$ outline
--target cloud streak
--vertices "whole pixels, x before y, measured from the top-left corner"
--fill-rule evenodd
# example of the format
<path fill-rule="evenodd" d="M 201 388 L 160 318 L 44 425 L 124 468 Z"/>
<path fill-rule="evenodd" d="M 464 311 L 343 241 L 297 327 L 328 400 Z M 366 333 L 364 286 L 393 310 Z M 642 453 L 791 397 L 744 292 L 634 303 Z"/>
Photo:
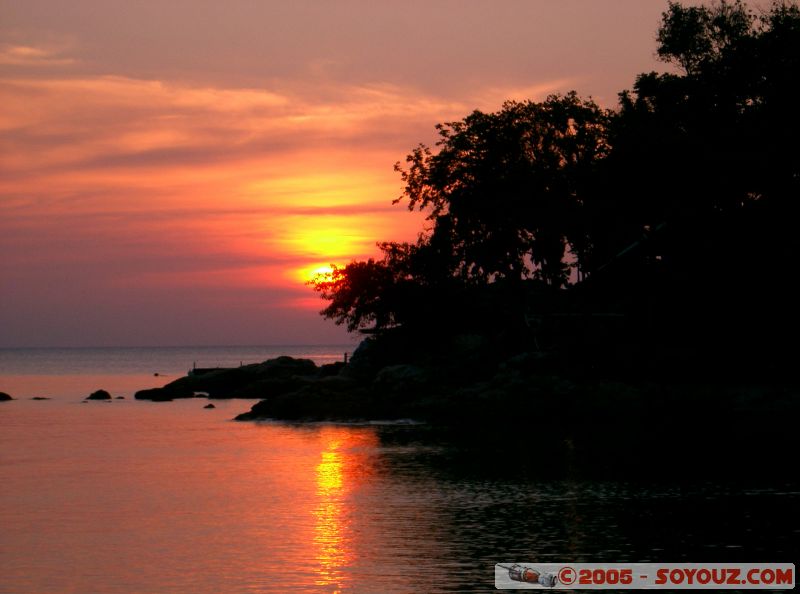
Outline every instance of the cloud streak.
<path fill-rule="evenodd" d="M 11 66 L 40 67 L 63 66 L 74 64 L 76 60 L 72 58 L 61 56 L 61 51 L 26 45 L 18 45 L 4 44 L 0 46 L 0 65 Z"/>
<path fill-rule="evenodd" d="M 638 0 L 621 0 L 613 10 L 570 0 L 549 7 L 533 2 L 414 2 L 397 10 L 376 3 L 346 0 L 330 11 L 312 3 L 255 2 L 125 3 L 85 0 L 57 4 L 49 0 L 30 0 L 4 13 L 0 27 L 0 276 L 4 300 L 0 313 L 0 345 L 100 343 L 333 342 L 344 334 L 316 315 L 322 304 L 304 283 L 317 267 L 377 255 L 377 240 L 413 240 L 423 225 L 422 216 L 390 203 L 402 193 L 401 180 L 391 167 L 419 142 L 436 142 L 435 123 L 459 119 L 475 109 L 496 110 L 505 99 L 538 99 L 585 84 L 608 58 L 597 51 L 597 19 L 638 21 L 658 12 Z M 605 51 L 628 57 L 630 37 L 609 34 Z"/>
<path fill-rule="evenodd" d="M 315 267 L 375 255 L 377 240 L 415 238 L 422 218 L 390 204 L 402 188 L 391 166 L 418 142 L 435 140 L 434 123 L 460 117 L 477 107 L 494 108 L 509 92 L 485 89 L 459 102 L 388 84 L 332 85 L 315 94 L 304 88 L 242 89 L 203 87 L 117 76 L 85 77 L 8 77 L 0 83 L 0 151 L 0 246 L 5 290 L 19 301 L 2 315 L 19 318 L 31 297 L 47 308 L 49 288 L 62 292 L 65 308 L 78 307 L 81 298 L 119 304 L 119 311 L 144 313 L 153 304 L 142 296 L 164 291 L 165 299 L 188 298 L 199 303 L 239 303 L 236 316 L 265 315 L 262 304 L 270 304 L 275 312 L 288 308 L 298 316 L 315 316 L 321 304 L 304 284 Z M 52 54 L 15 51 L 20 60 L 52 60 Z M 560 79 L 526 91 L 543 95 L 565 84 Z M 235 296 L 244 290 L 260 296 L 262 305 Z M 285 320 L 277 333 L 283 341 L 293 335 Z"/>
<path fill-rule="evenodd" d="M 326 100 L 289 91 L 200 88 L 113 76 L 75 79 L 9 79 L 0 84 L 0 99 L 7 108 L 0 120 L 3 131 L 0 147 L 7 157 L 0 166 L 0 211 L 7 226 L 15 225 L 40 238 L 52 219 L 64 227 L 92 236 L 99 229 L 112 229 L 118 238 L 137 235 L 163 254 L 205 253 L 208 242 L 235 258 L 265 258 L 287 253 L 297 260 L 297 268 L 347 261 L 373 254 L 376 240 L 414 238 L 421 219 L 391 206 L 401 187 L 390 166 L 418 141 L 434 139 L 433 123 L 458 117 L 488 99 L 487 93 L 473 101 L 453 102 L 388 85 L 344 86 L 323 92 Z M 543 94 L 564 83 L 557 81 L 528 91 Z M 298 281 L 291 275 L 281 275 L 270 281 L 275 285 Z M 182 245 L 172 245 L 179 236 Z"/>

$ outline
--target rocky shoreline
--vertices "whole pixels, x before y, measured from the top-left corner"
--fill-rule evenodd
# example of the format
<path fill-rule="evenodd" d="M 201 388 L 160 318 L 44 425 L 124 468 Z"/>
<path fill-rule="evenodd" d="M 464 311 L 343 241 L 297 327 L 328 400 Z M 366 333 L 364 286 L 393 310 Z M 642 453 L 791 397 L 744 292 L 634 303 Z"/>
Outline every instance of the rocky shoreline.
<path fill-rule="evenodd" d="M 161 401 L 198 397 L 213 399 L 259 399 L 255 405 L 235 418 L 240 421 L 267 419 L 294 421 L 367 421 L 409 419 L 447 426 L 522 426 L 541 429 L 567 424 L 632 429 L 676 426 L 701 431 L 794 422 L 800 409 L 799 390 L 785 384 L 685 382 L 619 381 L 597 378 L 570 378 L 552 372 L 551 365 L 539 352 L 521 352 L 509 357 L 490 358 L 483 349 L 462 348 L 445 356 L 400 363 L 394 353 L 386 353 L 379 342 L 371 338 L 361 343 L 348 364 L 338 363 L 319 366 L 312 361 L 284 356 L 251 365 L 187 375 L 160 388 L 138 391 L 135 399 Z"/>

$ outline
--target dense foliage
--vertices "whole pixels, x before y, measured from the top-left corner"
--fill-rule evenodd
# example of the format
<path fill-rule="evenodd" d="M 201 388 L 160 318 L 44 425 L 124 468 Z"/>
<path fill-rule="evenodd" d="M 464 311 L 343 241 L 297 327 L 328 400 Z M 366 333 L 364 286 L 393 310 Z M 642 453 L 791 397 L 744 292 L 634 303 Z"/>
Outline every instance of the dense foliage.
<path fill-rule="evenodd" d="M 579 210 L 591 190 L 591 182 L 598 166 L 609 153 L 608 134 L 609 115 L 590 100 L 581 100 L 574 92 L 564 97 L 553 96 L 541 103 L 508 101 L 498 113 L 487 114 L 477 111 L 462 120 L 438 126 L 440 139 L 438 153 L 422 145 L 407 157 L 407 170 L 397 165 L 405 184 L 405 195 L 409 208 L 427 209 L 434 225 L 430 241 L 447 246 L 451 273 L 467 280 L 485 282 L 502 278 L 516 279 L 533 276 L 559 288 L 568 281 L 568 268 L 564 261 L 567 246 L 580 257 L 585 253 L 586 238 L 576 222 L 580 217 Z"/>
<path fill-rule="evenodd" d="M 496 311 L 502 309 L 502 323 L 518 324 L 544 303 L 563 311 L 613 311 L 633 319 L 665 345 L 691 341 L 737 348 L 780 339 L 777 327 L 789 334 L 797 329 L 796 292 L 789 280 L 800 253 L 796 223 L 800 209 L 800 132 L 794 106 L 800 61 L 800 11 L 794 3 L 777 2 L 758 15 L 740 2 L 723 2 L 692 8 L 670 2 L 657 34 L 658 55 L 676 68 L 672 73 L 641 73 L 630 91 L 621 92 L 618 110 L 605 110 L 573 93 L 536 102 L 507 102 L 497 113 L 474 112 L 461 120 L 438 125 L 439 141 L 434 148 L 418 145 L 397 168 L 406 188 L 398 201 L 428 214 L 429 228 L 412 244 L 382 243 L 383 259 L 352 263 L 314 281 L 314 288 L 331 303 L 322 313 L 351 330 L 432 324 L 498 322 Z"/>

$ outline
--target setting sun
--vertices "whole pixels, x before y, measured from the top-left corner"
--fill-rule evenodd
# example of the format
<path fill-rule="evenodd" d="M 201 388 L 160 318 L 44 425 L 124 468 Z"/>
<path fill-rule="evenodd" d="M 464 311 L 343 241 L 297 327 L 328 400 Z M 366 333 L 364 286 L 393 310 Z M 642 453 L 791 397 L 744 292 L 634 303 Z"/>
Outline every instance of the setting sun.
<path fill-rule="evenodd" d="M 292 277 L 299 278 L 301 281 L 306 282 L 314 280 L 317 276 L 330 274 L 333 270 L 333 269 L 330 263 L 325 265 L 313 265 L 301 268 L 293 273 Z M 338 266 L 338 264 L 332 263 L 333 264 Z"/>

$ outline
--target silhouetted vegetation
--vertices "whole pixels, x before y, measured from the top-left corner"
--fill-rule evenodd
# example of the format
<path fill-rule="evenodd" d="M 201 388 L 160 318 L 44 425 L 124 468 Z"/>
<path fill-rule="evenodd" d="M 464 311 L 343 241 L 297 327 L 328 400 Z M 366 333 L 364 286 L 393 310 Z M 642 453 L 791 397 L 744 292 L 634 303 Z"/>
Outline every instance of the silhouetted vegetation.
<path fill-rule="evenodd" d="M 495 114 L 476 111 L 461 120 L 438 125 L 439 140 L 434 148 L 419 144 L 397 167 L 406 189 L 397 201 L 427 213 L 428 226 L 414 243 L 381 243 L 382 258 L 348 264 L 314 280 L 313 287 L 330 303 L 321 313 L 352 331 L 359 330 L 437 344 L 435 337 L 474 334 L 486 339 L 490 351 L 545 352 L 559 369 L 654 374 L 780 371 L 789 367 L 800 322 L 793 276 L 800 254 L 800 236 L 796 229 L 800 207 L 800 133 L 795 102 L 800 59 L 800 11 L 795 4 L 777 3 L 757 14 L 740 2 L 724 2 L 693 8 L 670 2 L 657 34 L 659 58 L 674 66 L 673 72 L 639 74 L 631 90 L 621 92 L 617 110 L 607 110 L 573 93 L 536 102 L 507 102 Z"/>

